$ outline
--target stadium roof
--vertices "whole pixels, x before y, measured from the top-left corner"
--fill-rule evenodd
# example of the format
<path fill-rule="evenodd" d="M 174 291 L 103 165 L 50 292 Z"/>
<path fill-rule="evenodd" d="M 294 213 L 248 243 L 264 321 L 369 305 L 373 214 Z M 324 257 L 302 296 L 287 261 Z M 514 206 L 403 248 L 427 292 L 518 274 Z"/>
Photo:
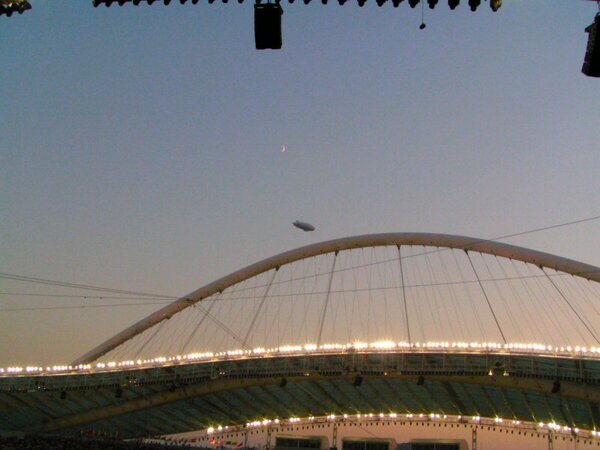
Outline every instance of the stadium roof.
<path fill-rule="evenodd" d="M 172 363 L 153 368 L 56 375 L 28 375 L 0 377 L 0 417 L 1 431 L 73 434 L 86 430 L 120 433 L 123 437 L 162 435 L 206 428 L 219 425 L 243 425 L 256 420 L 360 413 L 439 414 L 491 417 L 532 422 L 556 423 L 573 428 L 596 430 L 600 425 L 600 360 L 596 358 L 557 356 L 515 351 L 397 351 L 348 350 L 304 355 L 223 358 L 197 363 Z"/>

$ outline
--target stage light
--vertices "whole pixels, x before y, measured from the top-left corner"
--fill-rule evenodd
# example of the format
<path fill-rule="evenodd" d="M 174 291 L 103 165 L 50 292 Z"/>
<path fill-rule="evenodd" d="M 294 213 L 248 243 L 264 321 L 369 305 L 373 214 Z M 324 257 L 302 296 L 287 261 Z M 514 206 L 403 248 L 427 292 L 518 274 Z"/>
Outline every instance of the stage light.
<path fill-rule="evenodd" d="M 600 44 L 598 41 L 598 29 L 600 26 L 600 13 L 598 13 L 595 18 L 594 22 L 584 30 L 588 33 L 588 42 L 584 62 L 582 67 L 582 71 L 586 76 L 595 77 L 600 77 Z"/>
<path fill-rule="evenodd" d="M 361 375 L 357 375 L 354 380 L 353 382 L 353 386 L 356 387 L 358 387 L 362 385 L 363 379 Z"/>
<path fill-rule="evenodd" d="M 438 0 L 428 0 L 428 4 L 430 9 L 434 9 L 438 2 Z"/>
<path fill-rule="evenodd" d="M 283 13 L 281 6 L 277 3 L 272 3 L 262 4 L 256 3 L 254 6 L 255 16 L 254 14 L 255 40 L 256 49 L 281 49 L 282 45 L 281 22 L 281 17 Z"/>
<path fill-rule="evenodd" d="M 502 0 L 490 0 L 490 7 L 495 13 L 502 5 Z"/>
<path fill-rule="evenodd" d="M 460 0 L 448 0 L 448 3 L 451 10 L 453 10 L 460 4 Z"/>
<path fill-rule="evenodd" d="M 469 4 L 471 11 L 475 12 L 480 5 L 481 4 L 481 0 L 469 0 Z"/>
<path fill-rule="evenodd" d="M 32 9 L 32 8 L 28 1 L 24 0 L 19 2 L 15 1 L 11 3 L 7 4 L 0 4 L 0 16 L 5 15 L 8 17 L 11 17 L 13 13 L 23 14 L 26 11 Z"/>
<path fill-rule="evenodd" d="M 420 2 L 420 0 L 409 0 L 409 4 L 411 8 L 415 8 Z"/>

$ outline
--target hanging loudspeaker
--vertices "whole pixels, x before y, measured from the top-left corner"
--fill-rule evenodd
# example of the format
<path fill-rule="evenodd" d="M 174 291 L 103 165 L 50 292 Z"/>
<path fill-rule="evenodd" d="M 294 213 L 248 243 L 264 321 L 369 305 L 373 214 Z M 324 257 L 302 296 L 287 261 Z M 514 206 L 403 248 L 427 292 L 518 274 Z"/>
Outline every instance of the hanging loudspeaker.
<path fill-rule="evenodd" d="M 283 13 L 281 6 L 277 3 L 257 4 L 254 5 L 255 14 L 254 18 L 255 32 L 255 39 L 256 49 L 281 49 L 282 45 L 281 24 L 281 17 Z"/>

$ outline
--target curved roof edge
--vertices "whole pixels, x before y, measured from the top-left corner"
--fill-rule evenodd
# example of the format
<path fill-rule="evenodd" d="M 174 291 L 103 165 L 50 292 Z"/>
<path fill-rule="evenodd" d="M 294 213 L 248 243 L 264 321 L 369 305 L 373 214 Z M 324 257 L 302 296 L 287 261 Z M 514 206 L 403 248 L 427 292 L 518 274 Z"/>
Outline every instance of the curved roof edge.
<path fill-rule="evenodd" d="M 200 301 L 231 286 L 265 272 L 302 259 L 329 253 L 359 248 L 384 246 L 417 245 L 459 249 L 508 258 L 552 269 L 593 281 L 600 282 L 600 268 L 573 260 L 530 249 L 498 242 L 462 236 L 432 233 L 400 232 L 394 233 L 369 234 L 348 237 L 315 243 L 284 252 L 257 262 L 214 281 L 175 301 L 142 319 L 91 350 L 72 363 L 74 365 L 90 363 L 149 328 Z"/>

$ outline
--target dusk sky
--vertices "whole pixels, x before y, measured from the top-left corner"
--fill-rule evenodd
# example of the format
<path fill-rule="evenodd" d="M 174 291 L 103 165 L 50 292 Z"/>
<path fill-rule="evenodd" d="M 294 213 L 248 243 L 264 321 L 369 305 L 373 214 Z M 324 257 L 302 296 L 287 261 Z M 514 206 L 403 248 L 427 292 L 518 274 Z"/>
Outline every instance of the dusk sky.
<path fill-rule="evenodd" d="M 426 231 L 489 238 L 600 215 L 600 80 L 581 75 L 589 25 L 598 9 L 595 3 L 582 0 L 505 0 L 499 12 L 493 13 L 486 2 L 473 14 L 465 1 L 453 12 L 443 0 L 433 12 L 425 7 L 426 30 L 420 31 L 421 7 L 357 4 L 284 3 L 282 51 L 255 51 L 252 2 L 186 4 L 94 7 L 91 0 L 29 0 L 34 8 L 21 16 L 0 17 L 0 272 L 126 290 L 180 296 L 252 262 L 306 244 L 360 233 Z M 5 309 L 85 305 L 97 300 L 5 294 L 75 294 L 79 291 L 0 279 L 0 368 L 10 364 L 68 362 L 154 309 L 150 306 L 26 311 L 16 312 Z M 600 266 L 600 219 L 505 241 Z M 291 225 L 297 219 L 315 224 L 316 231 L 305 234 Z"/>

